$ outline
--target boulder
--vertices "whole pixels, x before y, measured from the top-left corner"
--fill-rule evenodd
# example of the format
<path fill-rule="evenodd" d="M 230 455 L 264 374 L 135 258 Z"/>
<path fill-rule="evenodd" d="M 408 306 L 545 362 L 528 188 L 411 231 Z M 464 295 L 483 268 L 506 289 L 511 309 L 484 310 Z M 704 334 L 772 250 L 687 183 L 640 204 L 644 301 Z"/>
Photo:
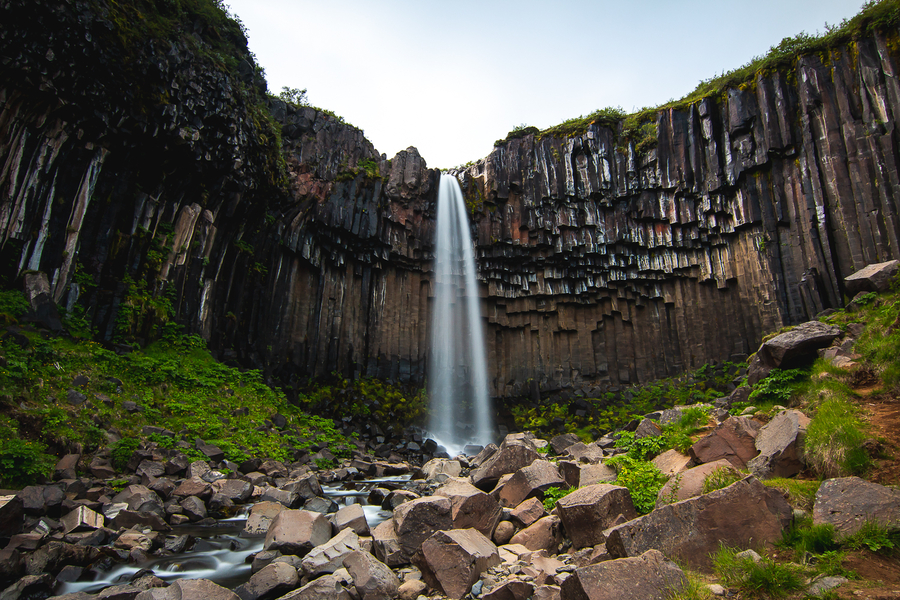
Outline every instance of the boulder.
<path fill-rule="evenodd" d="M 77 476 L 76 472 L 78 464 L 81 458 L 81 454 L 67 454 L 60 459 L 56 465 L 54 471 L 54 479 L 58 480 L 65 479 L 75 479 Z"/>
<path fill-rule="evenodd" d="M 604 532 L 608 552 L 613 558 L 635 557 L 651 549 L 658 549 L 667 556 L 704 570 L 711 566 L 710 557 L 722 544 L 739 548 L 769 544 L 781 539 L 783 529 L 790 524 L 793 514 L 790 506 L 779 491 L 767 487 L 751 476 L 722 489 L 690 499 L 660 507 L 649 514 L 610 528 Z"/>
<path fill-rule="evenodd" d="M 561 587 L 557 585 L 548 585 L 540 585 L 535 588 L 532 596 L 532 600 L 561 600 Z"/>
<path fill-rule="evenodd" d="M 8 538 L 21 532 L 24 524 L 24 509 L 22 499 L 15 495 L 0 496 L 0 538 Z"/>
<path fill-rule="evenodd" d="M 354 503 L 340 508 L 334 515 L 332 521 L 335 527 L 339 531 L 349 529 L 353 531 L 359 536 L 370 536 L 370 530 L 362 505 Z"/>
<path fill-rule="evenodd" d="M 510 521 L 503 520 L 499 522 L 493 534 L 492 538 L 495 543 L 499 545 L 507 544 L 516 533 L 516 526 Z"/>
<path fill-rule="evenodd" d="M 246 503 L 250 498 L 253 491 L 253 487 L 249 482 L 237 479 L 220 479 L 211 484 L 214 494 L 219 494 L 229 499 L 235 503 Z"/>
<path fill-rule="evenodd" d="M 547 513 L 542 502 L 536 498 L 531 498 L 524 501 L 509 512 L 510 519 L 518 523 L 523 527 L 527 527 L 547 515 Z"/>
<path fill-rule="evenodd" d="M 416 600 L 420 595 L 424 595 L 427 590 L 427 585 L 422 581 L 418 579 L 407 579 L 398 587 L 398 598 L 401 600 Z"/>
<path fill-rule="evenodd" d="M 314 473 L 306 473 L 281 487 L 290 492 L 296 493 L 302 501 L 317 497 L 320 497 L 324 495 L 321 485 L 317 477 Z"/>
<path fill-rule="evenodd" d="M 393 520 L 389 519 L 382 522 L 371 531 L 373 540 L 372 543 L 374 555 L 381 561 L 389 566 L 394 567 L 406 564 L 408 561 L 401 548 L 395 529 Z"/>
<path fill-rule="evenodd" d="M 574 460 L 579 463 L 595 464 L 601 461 L 604 456 L 604 451 L 597 443 L 585 444 L 581 442 L 577 442 L 566 449 L 565 454 Z"/>
<path fill-rule="evenodd" d="M 727 469 L 740 478 L 740 474 L 729 461 L 723 459 L 711 463 L 707 463 L 675 474 L 659 491 L 655 506 L 656 508 L 701 495 L 706 478 L 711 474 L 719 469 Z"/>
<path fill-rule="evenodd" d="M 108 587 L 103 590 L 96 596 L 96 600 L 132 600 L 144 590 L 130 584 L 122 584 Z"/>
<path fill-rule="evenodd" d="M 353 598 L 345 586 L 343 578 L 332 574 L 320 577 L 312 581 L 300 588 L 281 597 L 279 600 L 353 600 Z"/>
<path fill-rule="evenodd" d="M 452 526 L 455 529 L 461 529 L 474 528 L 486 536 L 491 537 L 502 515 L 501 506 L 493 497 L 478 489 L 467 481 L 460 479 L 451 479 L 434 491 L 435 495 L 444 496 L 450 501 Z"/>
<path fill-rule="evenodd" d="M 207 508 L 202 500 L 195 496 L 189 496 L 182 499 L 179 503 L 185 514 L 190 520 L 194 522 L 202 520 L 208 516 Z"/>
<path fill-rule="evenodd" d="M 149 528 L 155 531 L 168 531 L 171 529 L 163 517 L 155 512 L 145 511 L 135 511 L 124 509 L 116 512 L 114 516 L 106 515 L 110 527 L 117 528 L 124 528 L 128 529 L 137 526 L 143 528 Z"/>
<path fill-rule="evenodd" d="M 483 572 L 501 562 L 496 546 L 480 532 L 474 529 L 456 529 L 449 531 L 438 531 L 423 542 L 421 553 L 416 555 L 414 562 L 419 567 L 426 582 L 433 588 L 441 590 L 448 598 L 459 599 L 468 594 L 475 583 Z"/>
<path fill-rule="evenodd" d="M 819 321 L 811 321 L 801 324 L 788 331 L 763 342 L 750 364 L 748 372 L 748 384 L 752 386 L 762 379 L 766 377 L 772 368 L 788 368 L 802 361 L 815 358 L 817 349 L 828 347 L 834 340 L 842 334 L 840 328 L 828 325 Z"/>
<path fill-rule="evenodd" d="M 343 559 L 352 552 L 360 550 L 359 537 L 352 529 L 344 529 L 329 541 L 314 548 L 302 559 L 301 566 L 304 573 L 312 578 L 322 574 L 330 574 L 343 567 Z"/>
<path fill-rule="evenodd" d="M 531 464 L 516 471 L 506 482 L 499 494 L 500 504 L 505 507 L 515 507 L 528 498 L 534 497 L 543 498 L 543 492 L 552 487 L 564 487 L 566 483 L 553 463 L 545 460 L 535 460 Z"/>
<path fill-rule="evenodd" d="M 270 502 L 278 502 L 287 508 L 294 509 L 301 507 L 304 503 L 304 499 L 300 497 L 298 493 L 283 489 L 270 487 L 265 489 L 260 499 L 261 501 Z"/>
<path fill-rule="evenodd" d="M 306 511 L 286 509 L 277 514 L 272 520 L 267 532 L 264 544 L 265 550 L 277 550 L 285 554 L 294 554 L 302 557 L 313 548 L 328 541 L 331 537 L 331 524 L 323 514 Z"/>
<path fill-rule="evenodd" d="M 489 591 L 482 596 L 482 600 L 529 600 L 532 596 L 534 592 L 534 586 L 531 582 L 518 579 L 509 579 L 495 586 Z"/>
<path fill-rule="evenodd" d="M 564 527 L 575 548 L 591 546 L 604 542 L 603 530 L 612 525 L 616 518 L 621 514 L 627 521 L 637 516 L 628 488 L 607 484 L 594 484 L 574 491 L 557 501 L 556 506 Z"/>
<path fill-rule="evenodd" d="M 690 454 L 694 461 L 700 464 L 726 459 L 739 469 L 745 468 L 747 462 L 757 454 L 755 442 L 761 423 L 744 416 L 732 416 L 717 426 L 711 433 L 699 440 L 690 448 Z"/>
<path fill-rule="evenodd" d="M 104 516 L 82 505 L 77 507 L 65 515 L 61 520 L 63 527 L 63 532 L 66 534 L 76 531 L 89 530 L 96 529 L 104 526 L 105 521 Z"/>
<path fill-rule="evenodd" d="M 436 458 L 429 461 L 422 466 L 422 471 L 426 480 L 433 481 L 445 481 L 449 478 L 459 477 L 461 470 L 461 463 L 457 460 L 453 460 L 440 458 Z"/>
<path fill-rule="evenodd" d="M 757 432 L 755 444 L 759 454 L 749 461 L 747 465 L 754 476 L 761 479 L 767 479 L 775 477 L 792 477 L 804 469 L 803 446 L 810 419 L 799 410 L 783 410 Z"/>
<path fill-rule="evenodd" d="M 396 597 L 400 583 L 398 578 L 389 567 L 365 551 L 358 551 L 350 554 L 344 559 L 345 566 L 350 575 L 361 600 L 392 600 Z"/>
<path fill-rule="evenodd" d="M 252 506 L 243 530 L 241 534 L 242 537 L 260 537 L 265 536 L 273 519 L 281 512 L 286 509 L 282 504 L 275 502 L 258 502 Z"/>
<path fill-rule="evenodd" d="M 235 588 L 235 593 L 243 600 L 268 600 L 279 597 L 293 590 L 298 586 L 299 578 L 296 568 L 284 562 L 272 562 L 251 576 L 247 582 Z"/>
<path fill-rule="evenodd" d="M 45 598 L 51 595 L 54 583 L 53 577 L 48 573 L 37 575 L 27 575 L 3 590 L 0 594 L 0 600 L 26 600 L 32 598 Z"/>
<path fill-rule="evenodd" d="M 581 441 L 578 435 L 571 433 L 558 435 L 552 438 L 549 443 L 554 453 L 558 455 L 563 454 L 566 449 L 575 444 Z"/>
<path fill-rule="evenodd" d="M 166 588 L 153 588 L 143 591 L 134 600 L 239 600 L 239 595 L 207 579 L 179 579 Z"/>
<path fill-rule="evenodd" d="M 676 474 L 687 469 L 692 460 L 690 456 L 685 455 L 674 449 L 670 449 L 653 458 L 651 461 L 665 476 L 670 477 Z"/>
<path fill-rule="evenodd" d="M 855 477 L 846 477 L 826 480 L 818 489 L 812 514 L 814 524 L 830 524 L 834 526 L 840 540 L 857 532 L 868 519 L 883 526 L 896 527 L 900 520 L 900 490 L 890 488 Z"/>
<path fill-rule="evenodd" d="M 581 487 L 593 485 L 599 483 L 613 483 L 617 478 L 617 473 L 613 467 L 600 463 L 594 464 L 584 464 L 580 466 L 579 472 L 578 483 L 575 487 Z"/>
<path fill-rule="evenodd" d="M 212 496 L 213 492 L 211 485 L 198 476 L 194 476 L 184 480 L 178 485 L 172 493 L 173 496 L 182 497 L 195 496 L 203 500 L 207 500 Z"/>
<path fill-rule="evenodd" d="M 889 289 L 891 281 L 900 269 L 900 261 L 896 260 L 892 260 L 883 263 L 871 264 L 844 279 L 845 289 L 848 296 L 852 297 L 861 292 L 881 292 Z"/>
<path fill-rule="evenodd" d="M 514 473 L 520 469 L 529 465 L 541 457 L 530 443 L 518 441 L 504 441 L 498 449 L 477 468 L 470 475 L 473 485 L 484 491 L 488 491 L 492 489 L 503 475 Z"/>
<path fill-rule="evenodd" d="M 407 560 L 417 552 L 423 542 L 436 531 L 452 529 L 452 522 L 449 498 L 436 496 L 416 499 L 405 503 L 396 508 L 392 518 L 401 550 Z"/>
<path fill-rule="evenodd" d="M 528 527 L 515 534 L 510 540 L 510 544 L 519 544 L 533 551 L 544 550 L 552 554 L 556 553 L 562 540 L 560 528 L 560 518 L 554 515 L 550 515 L 540 519 Z"/>
<path fill-rule="evenodd" d="M 645 417 L 639 423 L 635 431 L 635 439 L 641 439 L 645 437 L 658 437 L 662 435 L 662 430 L 659 424 L 650 419 Z"/>
<path fill-rule="evenodd" d="M 676 593 L 684 589 L 687 584 L 687 578 L 679 567 L 657 550 L 651 549 L 639 556 L 608 561 L 579 568 L 561 584 L 561 600 L 666 600 Z"/>

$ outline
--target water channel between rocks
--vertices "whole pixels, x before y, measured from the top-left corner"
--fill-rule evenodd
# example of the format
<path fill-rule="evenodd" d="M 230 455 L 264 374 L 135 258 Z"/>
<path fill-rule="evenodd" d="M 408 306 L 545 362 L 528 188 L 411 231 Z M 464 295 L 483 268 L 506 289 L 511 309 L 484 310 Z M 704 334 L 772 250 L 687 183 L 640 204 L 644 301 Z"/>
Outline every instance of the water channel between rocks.
<path fill-rule="evenodd" d="M 140 563 L 114 564 L 107 570 L 96 568 L 86 572 L 81 581 L 61 583 L 55 591 L 57 595 L 79 592 L 96 593 L 108 586 L 129 583 L 138 571 L 149 570 L 168 583 L 180 579 L 208 579 L 224 587 L 232 589 L 246 582 L 251 577 L 251 556 L 263 549 L 264 537 L 245 537 L 241 535 L 253 504 L 246 504 L 234 517 L 218 520 L 214 526 L 181 525 L 173 528 L 169 536 L 190 536 L 195 540 L 190 549 Z M 391 511 L 383 510 L 380 505 L 368 504 L 368 497 L 373 487 L 383 484 L 401 485 L 410 479 L 407 475 L 375 478 L 322 485 L 324 494 L 341 506 L 357 503 L 362 505 L 370 529 L 374 529 L 381 522 L 391 517 Z M 350 483 L 354 489 L 347 489 Z"/>

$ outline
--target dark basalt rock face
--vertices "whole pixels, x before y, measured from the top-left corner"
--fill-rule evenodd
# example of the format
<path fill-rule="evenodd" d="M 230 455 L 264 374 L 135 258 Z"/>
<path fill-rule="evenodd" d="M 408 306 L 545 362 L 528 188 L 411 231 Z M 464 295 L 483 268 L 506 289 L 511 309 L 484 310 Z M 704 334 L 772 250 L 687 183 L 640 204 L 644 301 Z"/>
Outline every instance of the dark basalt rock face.
<path fill-rule="evenodd" d="M 325 112 L 269 99 L 268 112 L 281 129 L 286 165 L 282 170 L 249 54 L 231 71 L 220 64 L 200 20 L 184 26 L 194 42 L 127 37 L 103 0 L 38 2 L 0 2 L 0 163 L 0 259 L 8 277 L 32 268 L 49 274 L 51 298 L 70 309 L 79 302 L 103 339 L 112 339 L 124 323 L 140 338 L 151 334 L 142 301 L 154 294 L 171 302 L 176 320 L 207 339 L 220 357 L 262 367 L 285 383 L 336 372 L 421 384 L 426 375 L 435 203 L 439 176 L 412 147 L 388 161 L 354 128 Z M 900 101 L 896 31 L 859 40 L 826 56 L 803 56 L 792 71 L 761 74 L 745 87 L 657 116 L 658 145 L 642 154 L 617 130 L 595 124 L 579 135 L 513 139 L 458 175 L 472 205 L 492 390 L 510 397 L 573 386 L 603 386 L 646 381 L 754 350 L 762 334 L 842 303 L 842 278 L 866 265 L 900 257 L 896 122 Z M 126 281 L 150 281 L 145 293 Z"/>

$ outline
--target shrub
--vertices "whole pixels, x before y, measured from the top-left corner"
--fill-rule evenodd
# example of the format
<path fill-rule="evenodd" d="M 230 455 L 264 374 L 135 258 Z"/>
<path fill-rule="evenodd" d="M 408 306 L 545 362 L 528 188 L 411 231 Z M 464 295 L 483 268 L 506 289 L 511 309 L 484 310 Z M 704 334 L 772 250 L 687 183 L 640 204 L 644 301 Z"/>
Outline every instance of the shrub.
<path fill-rule="evenodd" d="M 757 383 L 749 397 L 750 403 L 757 403 L 770 402 L 776 404 L 788 404 L 799 382 L 807 375 L 805 371 L 798 369 L 783 370 L 773 369 L 766 378 Z"/>
<path fill-rule="evenodd" d="M 873 552 L 885 554 L 896 554 L 900 549 L 900 529 L 890 528 L 868 519 L 857 532 L 845 540 L 845 544 L 856 551 L 865 548 Z"/>
<path fill-rule="evenodd" d="M 802 557 L 807 552 L 818 554 L 839 549 L 839 545 L 835 538 L 835 528 L 829 524 L 822 524 L 814 525 L 809 518 L 794 522 L 784 530 L 782 539 L 779 543 L 779 546 L 793 549 L 797 557 Z"/>
<path fill-rule="evenodd" d="M 706 494 L 719 489 L 722 489 L 742 479 L 743 476 L 733 468 L 723 466 L 717 468 L 705 478 L 702 487 L 702 493 Z"/>
<path fill-rule="evenodd" d="M 0 440 L 0 480 L 3 484 L 17 488 L 34 483 L 38 477 L 48 475 L 56 463 L 56 459 L 45 452 L 46 448 L 42 443 L 14 438 Z"/>
<path fill-rule="evenodd" d="M 821 484 L 820 480 L 805 480 L 782 478 L 774 478 L 762 481 L 764 485 L 778 489 L 784 493 L 792 507 L 808 511 L 812 510 L 815 500 L 816 493 Z"/>
<path fill-rule="evenodd" d="M 743 591 L 756 596 L 763 595 L 770 597 L 782 597 L 793 591 L 803 589 L 804 581 L 798 565 L 777 563 L 765 556 L 758 563 L 749 557 L 738 557 L 739 550 L 722 546 L 716 553 L 713 558 L 714 569 L 727 586 L 738 588 Z"/>
<path fill-rule="evenodd" d="M 111 445 L 112 463 L 116 470 L 123 471 L 135 450 L 139 447 L 140 441 L 135 438 L 124 438 Z"/>
<path fill-rule="evenodd" d="M 806 462 L 824 478 L 863 474 L 870 466 L 871 460 L 862 445 L 866 438 L 862 423 L 857 414 L 858 410 L 845 399 L 833 394 L 822 402 L 808 427 L 805 448 Z"/>
<path fill-rule="evenodd" d="M 545 510 L 550 511 L 554 508 L 558 500 L 568 495 L 573 490 L 554 486 L 547 489 L 544 493 L 543 503 Z"/>
<path fill-rule="evenodd" d="M 660 490 L 667 480 L 666 476 L 654 465 L 648 461 L 637 460 L 627 454 L 614 457 L 605 462 L 617 470 L 616 484 L 625 487 L 629 490 L 635 508 L 639 514 L 647 514 L 653 510 Z"/>

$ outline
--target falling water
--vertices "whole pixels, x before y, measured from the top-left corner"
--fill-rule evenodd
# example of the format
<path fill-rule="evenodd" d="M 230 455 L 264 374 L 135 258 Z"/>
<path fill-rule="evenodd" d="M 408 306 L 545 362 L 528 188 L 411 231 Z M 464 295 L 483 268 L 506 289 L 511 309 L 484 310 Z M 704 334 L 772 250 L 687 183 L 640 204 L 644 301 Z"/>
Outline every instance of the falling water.
<path fill-rule="evenodd" d="M 493 440 L 493 423 L 487 384 L 485 349 L 477 289 L 473 249 L 463 196 L 456 178 L 442 174 L 439 188 L 435 249 L 435 293 L 431 324 L 432 332 L 431 352 L 428 376 L 431 411 L 429 427 L 431 436 L 453 456 L 468 443 L 485 445 Z"/>

